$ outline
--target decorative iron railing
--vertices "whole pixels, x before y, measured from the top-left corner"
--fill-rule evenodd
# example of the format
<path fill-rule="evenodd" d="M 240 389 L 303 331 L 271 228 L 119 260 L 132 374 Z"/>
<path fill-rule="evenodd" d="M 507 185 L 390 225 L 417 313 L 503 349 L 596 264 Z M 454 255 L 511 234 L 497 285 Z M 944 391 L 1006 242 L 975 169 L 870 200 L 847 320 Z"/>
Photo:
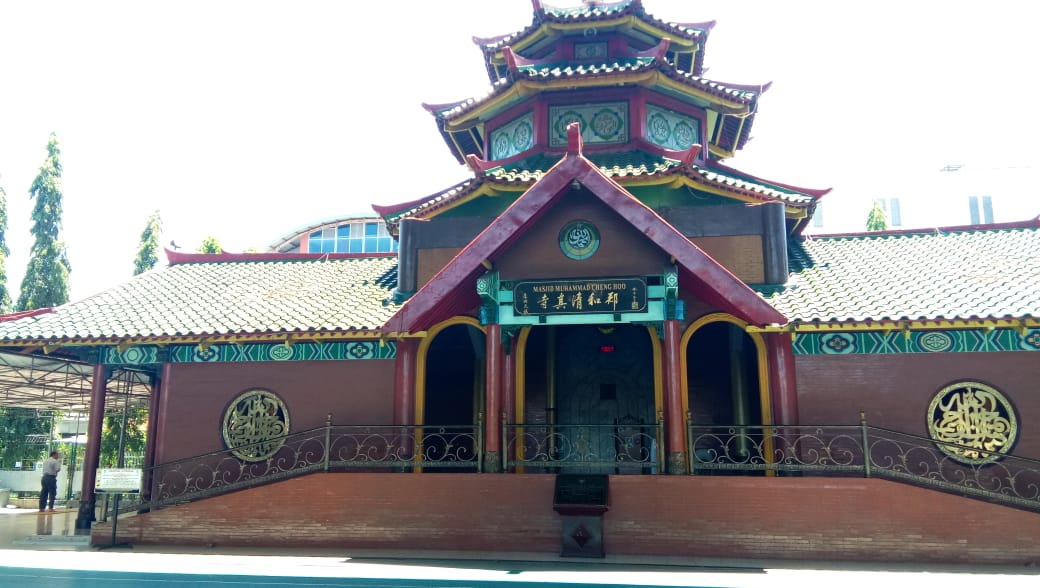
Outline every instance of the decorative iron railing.
<path fill-rule="evenodd" d="M 483 422 L 474 425 L 458 426 L 407 425 L 399 426 L 326 426 L 263 442 L 278 447 L 270 456 L 260 461 L 246 461 L 237 456 L 251 453 L 247 445 L 158 465 L 146 471 L 145 482 L 151 491 L 147 507 L 156 507 L 193 500 L 266 483 L 311 472 L 355 470 L 374 471 L 411 471 L 419 469 L 441 470 L 450 469 L 483 471 Z"/>
<path fill-rule="evenodd" d="M 689 426 L 690 471 L 694 474 L 715 474 L 761 472 L 776 472 L 782 474 L 852 475 L 885 478 L 1033 510 L 1040 510 L 1040 461 L 1008 455 L 995 462 L 981 465 L 961 462 L 950 456 L 962 452 L 979 452 L 978 448 L 938 442 L 928 438 L 870 426 L 864 422 L 859 426 Z"/>
<path fill-rule="evenodd" d="M 590 471 L 620 474 L 650 474 L 664 472 L 663 455 L 663 423 L 653 424 L 585 424 L 581 425 L 503 424 L 504 464 L 507 470 L 522 467 L 524 472 Z"/>

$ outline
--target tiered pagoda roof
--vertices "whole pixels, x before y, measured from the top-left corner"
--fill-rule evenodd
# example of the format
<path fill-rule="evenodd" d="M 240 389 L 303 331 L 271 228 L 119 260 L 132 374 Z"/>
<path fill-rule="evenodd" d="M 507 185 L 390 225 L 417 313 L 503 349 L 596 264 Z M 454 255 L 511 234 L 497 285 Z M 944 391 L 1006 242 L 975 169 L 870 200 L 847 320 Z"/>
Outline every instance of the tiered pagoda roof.
<path fill-rule="evenodd" d="M 581 123 L 592 128 L 604 111 L 625 129 L 607 140 L 587 141 L 586 156 L 622 186 L 671 185 L 747 203 L 780 202 L 785 206 L 790 232 L 797 233 L 807 224 L 818 199 L 829 191 L 808 189 L 759 178 L 720 164 L 720 160 L 731 156 L 748 141 L 761 94 L 771 85 L 726 84 L 703 78 L 704 45 L 715 22 L 685 24 L 665 22 L 646 13 L 641 1 L 588 2 L 576 7 L 552 7 L 535 0 L 533 23 L 519 32 L 474 40 L 483 52 L 491 86 L 486 95 L 444 104 L 424 105 L 433 116 L 448 147 L 459 161 L 468 163 L 475 177 L 423 198 L 387 206 L 374 206 L 394 234 L 398 222 L 406 217 L 428 219 L 480 197 L 519 196 L 563 157 L 562 117 L 589 117 Z M 660 140 L 655 134 L 654 119 L 668 120 L 663 132 L 686 125 L 686 141 Z M 493 143 L 509 137 L 514 144 L 521 129 L 527 139 L 519 146 L 496 150 Z"/>

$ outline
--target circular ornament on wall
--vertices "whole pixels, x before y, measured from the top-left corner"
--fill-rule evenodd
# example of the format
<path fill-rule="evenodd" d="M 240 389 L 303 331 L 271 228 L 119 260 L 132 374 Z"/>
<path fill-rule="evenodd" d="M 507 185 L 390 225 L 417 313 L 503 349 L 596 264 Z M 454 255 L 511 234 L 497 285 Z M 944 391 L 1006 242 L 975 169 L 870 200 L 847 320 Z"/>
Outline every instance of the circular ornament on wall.
<path fill-rule="evenodd" d="M 929 407 L 928 416 L 928 431 L 940 450 L 957 462 L 972 465 L 979 465 L 999 461 L 1013 446 L 1017 436 L 1017 419 L 1012 404 L 996 389 L 980 382 L 964 381 L 946 386 L 935 395 Z"/>
<path fill-rule="evenodd" d="M 671 129 L 668 120 L 662 115 L 658 113 L 654 113 L 650 118 L 648 122 L 649 133 L 652 140 L 658 144 L 663 144 L 667 142 L 671 134 Z"/>
<path fill-rule="evenodd" d="M 289 434 L 290 426 L 289 413 L 283 400 L 273 392 L 262 389 L 253 389 L 241 394 L 232 401 L 225 412 L 222 429 L 224 443 L 238 459 L 249 462 L 259 462 L 271 457 L 284 445 L 284 437 Z"/>
<path fill-rule="evenodd" d="M 582 260 L 589 258 L 597 251 L 600 244 L 600 237 L 597 228 L 590 221 L 579 220 L 568 223 L 559 233 L 559 243 L 561 250 L 569 259 Z"/>

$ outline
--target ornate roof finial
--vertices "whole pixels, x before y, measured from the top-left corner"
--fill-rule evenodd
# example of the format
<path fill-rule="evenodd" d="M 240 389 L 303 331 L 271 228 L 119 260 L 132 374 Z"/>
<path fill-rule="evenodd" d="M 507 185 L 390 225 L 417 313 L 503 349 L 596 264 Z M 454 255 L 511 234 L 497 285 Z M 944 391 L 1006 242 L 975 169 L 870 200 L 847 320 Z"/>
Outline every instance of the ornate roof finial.
<path fill-rule="evenodd" d="M 580 124 L 577 122 L 573 122 L 567 125 L 567 135 L 568 147 L 567 149 L 568 155 L 574 155 L 581 156 L 583 149 L 583 141 L 581 133 Z"/>

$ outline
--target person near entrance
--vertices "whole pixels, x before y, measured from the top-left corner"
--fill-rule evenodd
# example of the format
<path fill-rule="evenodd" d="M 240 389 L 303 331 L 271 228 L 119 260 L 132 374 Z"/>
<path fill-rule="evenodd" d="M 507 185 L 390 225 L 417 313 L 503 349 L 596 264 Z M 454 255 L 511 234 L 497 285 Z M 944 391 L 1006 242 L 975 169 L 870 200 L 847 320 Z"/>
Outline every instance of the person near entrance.
<path fill-rule="evenodd" d="M 52 451 L 49 456 L 44 462 L 42 470 L 41 487 L 39 505 L 39 509 L 41 513 L 48 509 L 54 512 L 54 505 L 57 493 L 57 476 L 61 469 L 60 452 L 56 451 Z"/>

